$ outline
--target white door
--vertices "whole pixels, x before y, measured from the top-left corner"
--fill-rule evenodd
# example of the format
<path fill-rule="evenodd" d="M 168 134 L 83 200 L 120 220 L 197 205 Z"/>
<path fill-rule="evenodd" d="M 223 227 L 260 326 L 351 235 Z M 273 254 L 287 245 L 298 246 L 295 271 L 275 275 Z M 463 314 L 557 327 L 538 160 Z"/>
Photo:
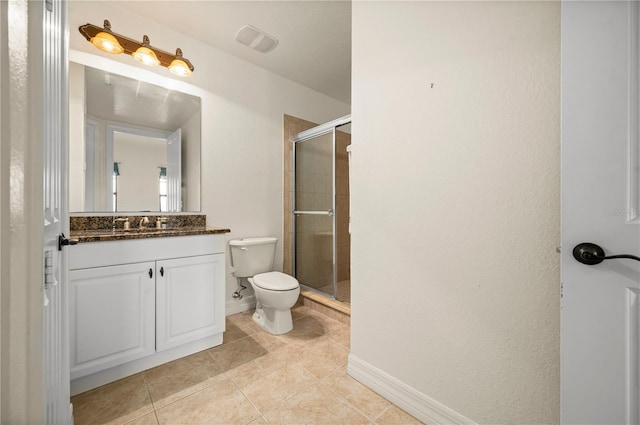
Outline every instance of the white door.
<path fill-rule="evenodd" d="M 638 94 L 639 88 L 638 3 L 621 1 L 563 1 L 562 6 L 562 280 L 563 285 L 561 343 L 561 418 L 563 423 L 598 424 L 638 424 L 640 420 L 639 368 L 640 342 L 640 262 L 632 259 L 610 259 L 596 265 L 584 265 L 575 260 L 572 252 L 577 243 L 592 242 L 602 247 L 606 255 L 625 254 L 640 256 L 640 158 Z"/>
<path fill-rule="evenodd" d="M 43 110 L 43 157 L 44 197 L 43 201 L 44 223 L 44 265 L 44 365 L 46 392 L 46 421 L 51 424 L 71 424 L 68 342 L 67 290 L 67 265 L 65 251 L 59 248 L 59 236 L 68 229 L 68 210 L 66 169 L 67 165 L 68 127 L 67 55 L 68 43 L 66 36 L 67 10 L 65 1 L 46 0 L 43 10 Z"/>

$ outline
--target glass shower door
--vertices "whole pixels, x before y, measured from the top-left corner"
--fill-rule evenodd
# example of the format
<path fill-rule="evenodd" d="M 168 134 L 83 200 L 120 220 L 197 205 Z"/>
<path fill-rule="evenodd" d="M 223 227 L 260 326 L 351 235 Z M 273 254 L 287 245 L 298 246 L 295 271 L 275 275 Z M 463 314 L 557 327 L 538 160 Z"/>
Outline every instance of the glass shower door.
<path fill-rule="evenodd" d="M 334 298 L 336 293 L 336 250 L 334 234 L 336 230 L 335 207 L 335 130 L 331 129 L 322 133 L 294 141 L 294 229 L 294 274 L 300 283 L 310 289 L 324 293 Z"/>

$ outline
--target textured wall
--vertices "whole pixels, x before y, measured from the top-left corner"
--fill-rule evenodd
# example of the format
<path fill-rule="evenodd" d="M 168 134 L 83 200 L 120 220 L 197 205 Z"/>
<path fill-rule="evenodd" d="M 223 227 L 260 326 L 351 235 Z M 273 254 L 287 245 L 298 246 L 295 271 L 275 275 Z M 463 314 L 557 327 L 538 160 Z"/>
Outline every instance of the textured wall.
<path fill-rule="evenodd" d="M 559 246 L 560 50 L 560 7 L 558 2 L 353 2 L 353 12 L 352 269 L 352 354 L 476 422 L 491 424 L 554 423 L 559 422 L 559 325 L 560 313 Z"/>

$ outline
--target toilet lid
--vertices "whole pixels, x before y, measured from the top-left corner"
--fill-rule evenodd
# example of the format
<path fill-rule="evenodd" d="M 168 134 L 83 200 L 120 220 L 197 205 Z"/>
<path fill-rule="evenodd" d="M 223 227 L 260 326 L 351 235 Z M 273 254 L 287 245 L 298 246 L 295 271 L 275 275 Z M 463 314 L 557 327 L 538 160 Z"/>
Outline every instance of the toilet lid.
<path fill-rule="evenodd" d="M 298 281 L 294 278 L 286 274 L 279 272 L 268 272 L 253 276 L 253 283 L 262 289 L 280 291 L 292 290 L 299 287 Z"/>

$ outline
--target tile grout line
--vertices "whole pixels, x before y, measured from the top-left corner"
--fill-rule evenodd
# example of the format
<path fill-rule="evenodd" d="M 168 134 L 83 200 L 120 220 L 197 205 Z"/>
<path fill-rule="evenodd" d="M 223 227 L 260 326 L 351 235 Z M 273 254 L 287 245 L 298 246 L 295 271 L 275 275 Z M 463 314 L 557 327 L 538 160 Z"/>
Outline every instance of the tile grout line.
<path fill-rule="evenodd" d="M 349 351 L 350 351 L 350 345 L 348 346 L 344 345 L 343 343 L 332 338 L 330 337 L 332 336 L 327 335 L 327 339 L 328 338 L 333 342 L 346 349 Z"/>
<path fill-rule="evenodd" d="M 132 418 L 122 425 L 126 425 L 143 417 L 152 413 L 153 413 L 156 418 L 156 422 L 158 422 L 157 417 L 155 414 L 155 408 L 148 386 L 148 384 L 144 376 L 143 372 L 138 372 L 141 376 L 145 386 L 149 400 L 151 403 L 151 411 L 145 413 L 141 413 L 139 416 Z"/>
<path fill-rule="evenodd" d="M 232 377 L 229 377 L 229 378 L 234 386 L 245 398 L 254 408 L 258 413 L 258 415 L 254 417 L 251 418 L 250 421 L 246 422 L 248 424 L 251 422 L 255 421 L 258 417 L 262 417 L 264 416 L 262 412 L 257 407 L 253 402 L 242 390 Z"/>
<path fill-rule="evenodd" d="M 222 344 L 208 349 L 206 350 L 210 350 L 219 347 L 224 347 L 234 343 L 250 337 L 256 334 L 254 333 L 252 334 L 248 334 L 240 338 L 235 339 Z"/>
<path fill-rule="evenodd" d="M 289 394 L 285 396 L 280 400 L 276 403 L 276 407 L 284 403 L 284 402 L 297 395 L 302 391 L 313 385 L 317 385 L 321 380 L 308 371 L 301 365 L 293 364 L 295 365 L 286 365 L 282 367 L 271 372 L 268 376 L 277 372 L 285 368 L 292 367 L 296 367 L 300 369 L 309 376 L 312 380 L 311 382 L 303 386 L 296 391 Z M 234 383 L 242 393 L 258 411 L 265 421 L 269 423 L 264 416 L 277 409 L 271 409 L 267 411 L 263 412 L 259 409 L 255 405 L 251 400 L 244 392 L 234 380 Z"/>
<path fill-rule="evenodd" d="M 156 406 L 152 396 L 149 388 L 149 384 L 147 380 L 147 378 L 145 374 L 146 370 L 141 372 L 142 377 L 149 396 L 153 409 L 154 414 L 156 410 Z"/>
<path fill-rule="evenodd" d="M 206 387 L 200 389 L 192 393 L 171 402 L 157 409 L 154 409 L 154 413 L 158 411 L 158 410 L 162 410 L 179 402 L 189 397 L 191 397 L 204 391 L 210 388 L 210 387 L 223 381 L 226 379 L 230 380 L 235 387 L 235 384 L 229 375 L 228 377 L 227 377 L 222 379 L 218 381 L 214 382 L 210 385 Z M 157 418 L 157 413 L 156 415 L 156 420 Z"/>
<path fill-rule="evenodd" d="M 187 394 L 167 404 L 160 407 L 156 407 L 156 404 L 150 394 L 150 390 L 148 388 L 148 382 L 145 375 L 143 375 L 144 380 L 147 387 L 154 410 L 153 411 L 159 424 L 160 422 L 158 418 L 157 411 L 164 409 L 172 405 L 185 399 L 208 389 L 212 386 L 226 379 L 230 379 L 235 386 L 235 384 L 229 375 L 227 375 L 227 370 L 220 375 L 220 378 L 211 382 L 207 385 L 189 394 Z M 212 361 L 221 367 L 219 363 L 213 357 L 212 353 L 210 353 L 210 348 L 202 351 L 207 353 Z"/>
<path fill-rule="evenodd" d="M 149 383 L 145 374 L 143 370 L 142 375 L 143 379 L 147 388 L 148 394 L 149 392 L 149 397 L 151 401 L 153 409 L 153 413 L 156 420 L 156 424 L 160 425 L 160 421 L 157 412 L 156 404 L 151 395 L 151 393 L 149 387 Z"/>
<path fill-rule="evenodd" d="M 375 423 L 375 420 L 379 418 L 384 412 L 390 408 L 390 406 L 388 406 L 383 409 L 382 413 L 376 416 L 375 419 L 370 418 L 367 414 L 362 411 L 357 407 L 351 403 L 345 398 L 340 394 L 333 390 L 330 386 L 325 383 L 324 379 L 320 381 L 326 388 L 334 394 L 341 400 L 364 417 L 371 423 Z M 329 377 L 332 374 L 338 369 L 336 368 L 325 378 Z"/>
<path fill-rule="evenodd" d="M 377 416 L 373 420 L 374 424 L 379 419 L 388 411 L 394 406 L 395 406 L 394 404 L 390 402 L 390 405 L 386 408 Z"/>

